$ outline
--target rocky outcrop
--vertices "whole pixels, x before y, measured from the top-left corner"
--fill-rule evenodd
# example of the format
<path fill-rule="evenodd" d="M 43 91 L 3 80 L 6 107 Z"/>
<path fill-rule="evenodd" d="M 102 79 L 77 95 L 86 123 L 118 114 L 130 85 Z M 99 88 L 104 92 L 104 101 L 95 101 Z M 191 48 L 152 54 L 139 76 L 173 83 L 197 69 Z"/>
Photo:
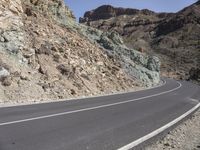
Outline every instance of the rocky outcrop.
<path fill-rule="evenodd" d="M 159 83 L 159 61 L 155 58 L 127 48 L 118 34 L 114 33 L 103 32 L 99 30 L 76 23 L 73 14 L 65 5 L 63 0 L 2 0 L 0 3 L 0 21 L 0 37 L 0 77 L 2 75 L 0 87 L 0 103 L 12 102 L 17 103 L 21 103 L 29 101 L 33 102 L 52 99 L 64 99 L 72 97 L 96 95 L 121 91 L 125 91 L 141 89 L 145 86 L 151 86 Z"/>
<path fill-rule="evenodd" d="M 25 13 L 29 16 L 34 15 L 33 10 L 32 8 L 36 9 L 42 13 L 44 15 L 54 19 L 59 22 L 63 24 L 67 23 L 65 22 L 70 22 L 72 19 L 74 22 L 75 18 L 72 12 L 65 4 L 63 0 L 23 0 L 23 3 L 25 7 Z M 26 6 L 30 6 L 30 2 L 31 3 L 33 7 L 27 7 L 26 9 Z"/>
<path fill-rule="evenodd" d="M 21 3 L 21 1 L 19 0 L 11 1 L 13 0 L 2 0 L 0 3 L 0 51 L 3 50 L 5 50 L 9 52 L 17 54 L 23 47 L 24 45 L 24 38 L 23 27 L 22 16 L 23 11 Z"/>
<path fill-rule="evenodd" d="M 200 82 L 200 68 L 191 68 L 189 72 L 189 76 L 188 80 Z"/>
<path fill-rule="evenodd" d="M 116 32 L 120 34 L 123 38 L 125 44 L 131 49 L 135 49 L 139 51 L 143 51 L 144 53 L 157 56 L 161 61 L 161 73 L 165 76 L 169 76 L 181 79 L 188 79 L 189 75 L 189 71 L 192 67 L 199 68 L 200 59 L 200 49 L 199 45 L 200 41 L 200 26 L 199 17 L 200 8 L 199 1 L 191 5 L 176 13 L 157 13 L 147 10 L 126 9 L 122 8 L 115 8 L 111 6 L 102 6 L 94 10 L 89 11 L 85 13 L 84 17 L 80 19 L 81 23 L 94 28 L 99 29 L 106 32 Z"/>
<path fill-rule="evenodd" d="M 200 24 L 200 6 L 198 1 L 197 3 L 193 5 L 182 10 L 176 14 L 175 14 L 170 18 L 166 18 L 163 22 L 159 24 L 157 28 L 156 33 L 157 36 L 164 35 L 168 34 L 172 32 L 176 32 L 177 30 L 181 29 L 185 26 L 191 24 Z"/>
<path fill-rule="evenodd" d="M 116 15 L 111 15 L 105 19 L 102 18 L 100 12 L 111 14 L 110 13 L 103 10 L 108 7 L 107 6 L 103 6 L 96 9 L 85 13 L 84 18 L 80 19 L 80 23 L 99 29 L 103 31 L 113 31 L 117 32 L 123 37 L 125 42 L 127 46 L 132 48 L 139 49 L 142 47 L 146 48 L 150 47 L 151 38 L 153 38 L 155 34 L 155 31 L 154 31 L 158 24 L 162 22 L 166 17 L 170 17 L 174 14 L 168 13 L 170 14 L 164 13 L 156 13 L 152 11 L 146 10 L 127 9 L 117 8 L 111 7 L 115 13 L 113 14 L 117 14 L 118 11 L 123 10 L 124 13 L 123 13 Z M 100 16 L 99 17 L 95 19 L 96 16 Z M 133 11 L 128 11 L 128 10 L 132 10 Z M 132 13 L 127 13 L 130 12 Z M 143 45 L 145 46 L 140 46 Z"/>
<path fill-rule="evenodd" d="M 152 15 L 156 14 L 152 11 L 146 9 L 142 10 L 134 9 L 126 8 L 128 9 L 122 8 L 116 8 L 110 5 L 105 5 L 101 6 L 94 10 L 90 11 L 89 11 L 85 13 L 83 18 L 80 18 L 80 23 L 88 22 L 93 21 L 104 19 L 108 19 L 113 17 L 117 17 L 123 15 L 132 15 L 141 14 L 148 15 Z"/>
<path fill-rule="evenodd" d="M 120 68 L 118 70 L 114 69 L 118 67 L 119 62 L 113 60 L 108 58 L 102 49 L 96 44 L 91 43 L 88 39 L 81 35 L 76 31 L 79 25 L 75 23 L 74 18 L 71 12 L 64 4 L 64 1 L 56 0 L 14 0 L 1 0 L 0 4 L 0 68 L 1 83 L 0 85 L 0 103 L 15 103 L 32 102 L 53 99 L 60 99 L 73 97 L 94 95 L 132 89 L 139 89 L 139 82 L 131 78 Z"/>
<path fill-rule="evenodd" d="M 123 39 L 121 39 L 119 35 L 114 32 L 109 33 L 107 32 L 103 32 L 99 30 L 89 27 L 82 25 L 80 25 L 73 21 L 65 21 L 67 22 L 62 22 L 62 25 L 64 25 L 76 32 L 77 32 L 87 38 L 93 43 L 93 42 L 103 47 L 107 54 L 108 55 L 115 59 L 119 59 L 119 63 L 123 65 L 121 66 L 125 71 L 127 73 L 133 77 L 131 78 L 137 79 L 144 86 L 149 86 L 147 87 L 153 86 L 159 83 L 160 79 L 159 71 L 160 71 L 158 68 L 160 68 L 160 61 L 155 57 L 150 57 L 146 56 L 143 54 L 138 52 L 133 49 L 128 49 L 125 45 L 123 41 Z M 147 60 L 143 62 L 142 63 L 137 61 L 140 59 L 135 58 L 135 59 L 132 57 L 139 57 L 144 60 Z M 148 68 L 148 66 L 152 66 L 157 67 L 157 69 L 156 69 L 152 70 Z M 148 14 L 148 10 L 142 10 L 141 13 Z M 129 65 L 131 61 L 136 61 L 131 65 L 127 66 L 127 62 Z M 129 55 L 129 51 L 132 51 L 132 54 L 135 54 L 130 57 Z M 153 59 L 156 61 L 148 61 L 148 59 Z M 129 63 L 126 59 L 127 56 L 127 59 L 131 59 Z M 132 69 L 128 68 L 132 67 Z M 70 20 L 72 19 L 67 19 Z"/>
<path fill-rule="evenodd" d="M 82 26 L 80 33 L 81 33 L 86 36 L 92 41 L 94 41 L 102 46 L 105 50 L 107 54 L 110 58 L 114 58 L 118 60 L 120 63 L 120 67 L 122 67 L 125 71 L 127 73 L 133 78 L 134 78 L 140 81 L 144 86 L 149 86 L 147 87 L 153 86 L 159 83 L 160 81 L 160 74 L 159 76 L 160 70 L 160 61 L 157 57 L 153 56 L 148 56 L 137 51 L 133 49 L 128 49 L 130 48 L 126 47 L 122 39 L 117 32 L 103 32 L 99 30 L 93 28 Z"/>

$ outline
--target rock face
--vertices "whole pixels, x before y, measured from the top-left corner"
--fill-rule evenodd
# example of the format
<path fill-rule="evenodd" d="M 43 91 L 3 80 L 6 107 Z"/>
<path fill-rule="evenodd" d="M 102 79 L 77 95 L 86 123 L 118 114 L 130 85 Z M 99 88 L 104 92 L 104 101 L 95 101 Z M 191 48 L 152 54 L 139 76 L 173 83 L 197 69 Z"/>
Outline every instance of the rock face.
<path fill-rule="evenodd" d="M 189 72 L 189 76 L 188 80 L 192 80 L 197 81 L 200 85 L 200 68 L 191 68 Z"/>
<path fill-rule="evenodd" d="M 123 41 L 118 34 L 114 33 L 103 32 L 99 30 L 76 23 L 73 14 L 65 4 L 63 0 L 1 0 L 0 5 L 0 36 L 0 74 L 3 78 L 0 85 L 0 103 L 12 102 L 17 103 L 30 102 L 52 99 L 61 99 L 73 97 L 94 95 L 134 89 L 140 89 L 144 86 L 151 86 L 159 83 L 159 60 L 153 56 L 149 56 L 128 48 L 124 45 Z"/>
<path fill-rule="evenodd" d="M 161 69 L 162 74 L 166 76 L 173 76 L 179 78 L 187 79 L 189 75 L 189 71 L 191 67 L 200 68 L 200 5 L 199 1 L 194 4 L 176 13 L 157 13 L 147 10 L 127 9 L 119 8 L 115 8 L 111 6 L 102 6 L 94 10 L 85 13 L 84 17 L 79 19 L 81 23 L 101 30 L 106 31 L 112 32 L 113 31 L 118 33 L 122 36 L 127 47 L 136 49 L 144 51 L 145 53 L 159 57 L 162 62 Z"/>
<path fill-rule="evenodd" d="M 114 8 L 113 6 L 109 5 L 103 5 L 96 9 L 95 10 L 86 12 L 83 18 L 80 18 L 80 22 L 82 23 L 83 22 L 94 21 L 102 19 L 108 19 L 113 17 L 117 17 L 123 15 L 134 15 L 139 13 L 143 14 L 148 15 L 154 14 L 155 13 L 151 11 L 144 9 L 146 10 L 140 10 L 142 11 L 135 9 L 131 9 L 127 8 L 129 9 L 119 8 Z"/>
<path fill-rule="evenodd" d="M 130 75 L 131 77 L 141 81 L 144 86 L 148 86 L 149 87 L 158 84 L 160 80 L 160 74 L 159 76 L 160 70 L 160 61 L 157 57 L 153 56 L 148 56 L 137 51 L 136 50 L 127 48 L 123 42 L 122 38 L 120 37 L 118 33 L 114 32 L 103 32 L 92 28 L 88 28 L 83 26 L 81 29 L 81 33 L 84 35 L 88 35 L 86 36 L 92 41 L 94 41 L 102 46 L 105 50 L 108 56 L 108 57 L 116 59 L 120 62 L 120 67 L 124 69 L 126 73 Z"/>
<path fill-rule="evenodd" d="M 22 8 L 21 1 L 19 0 L 11 1 L 13 0 L 3 0 L 1 1 L 0 10 L 0 50 L 4 49 L 12 53 L 18 53 L 19 50 L 24 46 L 24 42 L 23 29 L 22 30 L 23 24 L 21 16 L 23 11 Z"/>
<path fill-rule="evenodd" d="M 46 16 L 52 17 L 53 18 L 58 22 L 63 23 L 67 22 L 71 20 L 75 20 L 75 18 L 73 14 L 69 9 L 67 6 L 66 7 L 63 0 L 22 0 L 24 5 L 29 5 L 30 3 L 41 13 Z M 30 8 L 26 8 L 25 11 L 25 13 L 29 16 L 33 15 L 32 12 L 34 11 Z"/>

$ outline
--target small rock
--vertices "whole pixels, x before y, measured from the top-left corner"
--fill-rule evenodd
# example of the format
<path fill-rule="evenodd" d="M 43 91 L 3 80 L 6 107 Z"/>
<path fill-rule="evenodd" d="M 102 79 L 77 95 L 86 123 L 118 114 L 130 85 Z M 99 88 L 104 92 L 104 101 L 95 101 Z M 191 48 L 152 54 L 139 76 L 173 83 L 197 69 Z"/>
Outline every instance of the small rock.
<path fill-rule="evenodd" d="M 0 37 L 0 42 L 5 42 L 5 41 L 4 37 Z"/>
<path fill-rule="evenodd" d="M 175 148 L 176 147 L 173 143 L 171 146 L 171 148 Z"/>
<path fill-rule="evenodd" d="M 61 58 L 61 55 L 59 53 L 55 53 L 57 54 L 54 54 L 54 61 L 56 62 L 60 62 Z"/>
<path fill-rule="evenodd" d="M 76 68 L 70 66 L 65 64 L 62 64 L 57 67 L 57 68 L 61 73 L 61 74 L 65 75 L 70 78 L 71 77 L 73 77 L 75 73 L 76 69 Z"/>
<path fill-rule="evenodd" d="M 26 8 L 25 10 L 25 14 L 28 16 L 32 16 L 32 10 L 30 8 Z"/>
<path fill-rule="evenodd" d="M 6 77 L 10 75 L 9 71 L 3 67 L 0 67 L 0 79 Z"/>
<path fill-rule="evenodd" d="M 53 52 L 51 50 L 52 44 L 48 42 L 44 42 L 46 43 L 42 44 L 40 48 L 36 50 L 37 55 L 38 54 L 42 54 L 49 55 Z"/>
<path fill-rule="evenodd" d="M 163 144 L 165 145 L 163 146 L 167 146 L 167 147 L 171 145 L 167 142 Z"/>
<path fill-rule="evenodd" d="M 70 89 L 71 96 L 72 95 L 76 95 L 76 91 L 74 89 Z"/>
<path fill-rule="evenodd" d="M 22 75 L 20 77 L 21 80 L 25 80 L 28 81 L 29 80 L 28 76 Z"/>
<path fill-rule="evenodd" d="M 11 77 L 6 77 L 2 79 L 2 85 L 5 86 L 10 86 L 12 84 L 12 80 Z"/>
<path fill-rule="evenodd" d="M 40 65 L 39 70 L 38 68 L 38 72 L 42 74 L 46 74 L 47 72 L 47 71 L 44 67 Z"/>
<path fill-rule="evenodd" d="M 58 49 L 54 46 L 52 46 L 51 50 L 55 52 L 58 52 Z"/>
<path fill-rule="evenodd" d="M 33 56 L 34 54 L 35 56 L 35 50 L 33 49 L 29 49 L 29 50 L 23 53 L 23 55 L 25 58 L 29 58 Z"/>
<path fill-rule="evenodd" d="M 90 79 L 88 75 L 89 74 L 83 73 L 82 72 L 81 77 L 82 77 L 87 80 L 90 81 Z"/>

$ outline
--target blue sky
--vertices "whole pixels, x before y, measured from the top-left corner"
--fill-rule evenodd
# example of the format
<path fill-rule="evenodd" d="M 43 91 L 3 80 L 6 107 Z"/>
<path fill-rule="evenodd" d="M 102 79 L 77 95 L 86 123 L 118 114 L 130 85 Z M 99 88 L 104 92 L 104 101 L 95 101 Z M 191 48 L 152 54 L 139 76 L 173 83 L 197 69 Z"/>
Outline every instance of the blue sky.
<path fill-rule="evenodd" d="M 145 8 L 158 12 L 176 12 L 189 5 L 197 1 L 198 0 L 65 0 L 65 2 L 70 8 L 74 13 L 77 18 L 82 17 L 85 12 L 89 10 L 91 10 L 105 4 L 108 4 L 119 7 L 133 8 L 142 9 L 147 9 Z"/>

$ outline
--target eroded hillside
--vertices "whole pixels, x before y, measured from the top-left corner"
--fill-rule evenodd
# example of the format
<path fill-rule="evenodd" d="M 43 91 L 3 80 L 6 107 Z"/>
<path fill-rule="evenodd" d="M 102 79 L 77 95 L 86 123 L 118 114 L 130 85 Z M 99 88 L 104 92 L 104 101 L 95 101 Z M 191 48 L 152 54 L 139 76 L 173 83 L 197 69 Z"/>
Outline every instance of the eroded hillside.
<path fill-rule="evenodd" d="M 62 0 L 2 0 L 0 3 L 0 77 L 1 81 L 0 88 L 0 103 L 18 103 L 40 101 L 51 99 L 62 99 L 72 97 L 94 95 L 129 90 L 136 90 L 148 86 L 156 85 L 159 81 L 159 60 L 152 56 L 147 56 L 125 47 L 122 41 L 120 41 L 120 45 L 112 39 L 116 37 L 120 40 L 117 34 L 105 33 L 101 31 L 81 25 L 77 24 L 72 13 Z M 114 52 L 122 47 L 127 54 L 109 54 L 110 49 L 106 49 L 105 43 L 108 46 L 113 46 L 112 52 Z M 125 62 L 125 56 L 129 58 L 130 63 Z M 132 69 L 131 73 L 128 72 L 130 65 Z M 130 52 L 132 56 L 130 60 L 129 54 Z M 104 41 L 99 42 L 102 38 Z"/>
<path fill-rule="evenodd" d="M 105 5 L 98 8 L 94 10 L 86 12 L 83 18 L 80 18 L 80 22 L 89 26 L 99 29 L 103 31 L 114 31 L 119 33 L 123 38 L 127 46 L 149 54 L 155 55 L 159 57 L 162 63 L 161 68 L 161 73 L 165 76 L 176 77 L 174 78 L 185 79 L 200 80 L 199 71 L 200 73 L 200 21 L 200 0 L 194 4 L 176 13 L 158 13 L 148 10 L 127 9 L 123 8 L 117 8 L 110 6 Z"/>

